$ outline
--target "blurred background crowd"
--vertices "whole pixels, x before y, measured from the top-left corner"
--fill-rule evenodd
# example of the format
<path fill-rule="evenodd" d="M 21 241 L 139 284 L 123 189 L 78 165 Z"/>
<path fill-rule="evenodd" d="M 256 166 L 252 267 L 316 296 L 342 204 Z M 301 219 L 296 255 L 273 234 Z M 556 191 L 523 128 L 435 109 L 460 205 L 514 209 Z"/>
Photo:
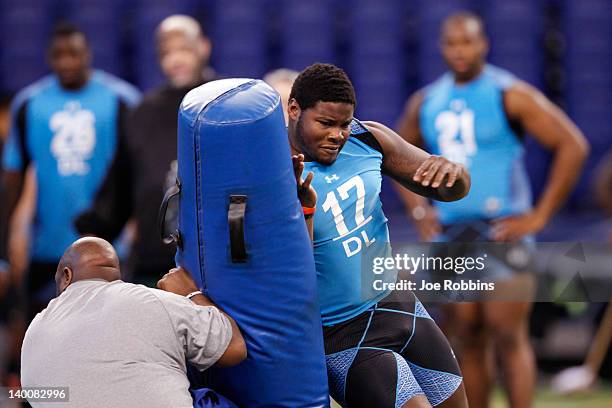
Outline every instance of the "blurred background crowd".
<path fill-rule="evenodd" d="M 591 151 L 579 183 L 565 207 L 538 236 L 539 241 L 554 242 L 565 241 L 606 242 L 611 235 L 606 189 L 610 189 L 612 132 L 609 119 L 612 108 L 612 1 L 604 0 L 315 0 L 300 2 L 281 0 L 0 0 L 0 135 L 5 140 L 11 127 L 10 105 L 13 100 L 13 123 L 19 118 L 14 95 L 49 73 L 52 43 L 75 30 L 66 24 L 52 35 L 59 22 L 70 22 L 85 34 L 93 68 L 110 73 L 132 85 L 109 86 L 124 98 L 130 114 L 117 120 L 117 156 L 103 164 L 106 174 L 96 180 L 97 191 L 90 192 L 88 205 L 80 209 L 76 228 L 80 234 L 94 234 L 115 240 L 122 249 L 131 280 L 151 285 L 171 265 L 172 248 L 164 248 L 157 237 L 156 211 L 165 189 L 174 183 L 176 147 L 176 110 L 184 94 L 191 88 L 212 79 L 226 77 L 260 78 L 278 69 L 265 79 L 279 90 L 288 89 L 296 73 L 314 62 L 331 62 L 345 69 L 354 83 L 358 100 L 356 117 L 395 126 L 409 95 L 446 71 L 439 50 L 440 22 L 457 10 L 469 10 L 483 16 L 491 44 L 489 60 L 539 88 L 574 120 L 591 144 Z M 44 180 L 39 170 L 25 176 L 25 187 L 12 218 L 9 254 L 11 266 L 9 284 L 0 285 L 0 381 L 6 385 L 18 385 L 19 343 L 32 309 L 33 290 L 45 289 L 22 283 L 28 274 L 32 232 L 36 225 L 34 199 Z M 605 306 L 595 303 L 537 303 L 532 319 L 532 333 L 540 368 L 551 372 L 583 360 Z M 390 217 L 392 237 L 403 242 L 418 239 L 389 183 L 383 189 L 383 202 Z M 535 197 L 543 189 L 551 157 L 527 137 L 527 165 Z M 203 31 L 189 19 L 162 20 L 174 14 L 190 15 L 201 24 Z M 609 354 L 600 374 L 612 377 L 612 359 Z"/>

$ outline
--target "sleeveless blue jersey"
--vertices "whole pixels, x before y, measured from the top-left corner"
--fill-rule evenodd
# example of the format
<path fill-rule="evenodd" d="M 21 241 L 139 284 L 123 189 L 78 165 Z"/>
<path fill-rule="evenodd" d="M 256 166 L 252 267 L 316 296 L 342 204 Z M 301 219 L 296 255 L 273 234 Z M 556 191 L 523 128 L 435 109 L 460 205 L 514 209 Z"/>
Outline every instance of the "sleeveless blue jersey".
<path fill-rule="evenodd" d="M 314 173 L 313 186 L 317 193 L 317 206 L 314 218 L 314 251 L 317 274 L 319 300 L 323 325 L 332 325 L 349 319 L 361 313 L 387 295 L 388 291 L 373 287 L 373 280 L 395 281 L 397 271 L 393 270 L 381 275 L 374 274 L 372 266 L 375 258 L 391 256 L 387 219 L 383 212 L 380 197 L 382 177 L 381 173 L 382 153 L 358 139 L 358 135 L 370 133 L 359 122 L 353 121 L 351 128 L 351 136 L 343 147 L 334 163 L 328 166 L 315 162 L 305 162 L 305 175 L 309 170 Z"/>
<path fill-rule="evenodd" d="M 435 202 L 441 222 L 447 224 L 506 216 L 524 212 L 531 208 L 531 190 L 523 162 L 524 148 L 508 121 L 503 104 L 503 92 L 517 80 L 511 73 L 487 64 L 480 76 L 468 83 L 459 85 L 455 84 L 452 74 L 448 73 L 426 88 L 419 118 L 422 135 L 429 152 L 463 164 L 468 168 L 471 176 L 471 190 L 466 197 L 456 202 Z"/>
<path fill-rule="evenodd" d="M 89 207 L 107 171 L 115 151 L 123 106 L 132 106 L 139 101 L 139 92 L 129 84 L 101 71 L 94 71 L 88 83 L 79 90 L 67 90 L 62 88 L 54 74 L 46 77 L 26 88 L 17 95 L 12 105 L 12 128 L 3 156 L 3 167 L 10 171 L 23 171 L 29 163 L 34 164 L 37 182 L 37 198 L 35 218 L 33 224 L 31 258 L 40 262 L 57 262 L 67 247 L 79 236 L 73 225 L 74 218 Z"/>

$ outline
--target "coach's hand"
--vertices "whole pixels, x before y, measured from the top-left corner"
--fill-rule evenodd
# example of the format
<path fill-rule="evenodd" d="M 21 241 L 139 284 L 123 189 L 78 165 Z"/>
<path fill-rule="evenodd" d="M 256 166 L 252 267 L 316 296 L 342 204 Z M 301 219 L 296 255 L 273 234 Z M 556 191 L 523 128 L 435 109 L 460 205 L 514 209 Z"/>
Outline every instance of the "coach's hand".
<path fill-rule="evenodd" d="M 311 184 L 314 174 L 313 172 L 309 172 L 305 180 L 302 180 L 302 175 L 304 168 L 304 155 L 302 154 L 292 156 L 293 167 L 298 189 L 298 197 L 303 207 L 311 208 L 316 206 L 317 198 L 316 192 Z"/>
<path fill-rule="evenodd" d="M 547 219 L 535 211 L 531 211 L 521 215 L 502 218 L 492 221 L 492 227 L 493 239 L 500 242 L 517 241 L 527 235 L 539 232 L 547 223 Z"/>
<path fill-rule="evenodd" d="M 173 268 L 158 281 L 157 286 L 159 289 L 177 294 L 183 296 L 187 295 L 198 290 L 197 286 L 189 273 L 184 268 L 181 267 L 177 268 Z"/>

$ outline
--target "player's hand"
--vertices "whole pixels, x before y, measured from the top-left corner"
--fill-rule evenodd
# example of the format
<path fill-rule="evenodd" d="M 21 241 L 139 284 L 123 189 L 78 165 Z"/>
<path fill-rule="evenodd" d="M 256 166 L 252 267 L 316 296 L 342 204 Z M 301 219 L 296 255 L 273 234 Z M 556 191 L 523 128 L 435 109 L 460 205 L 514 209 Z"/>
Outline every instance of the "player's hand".
<path fill-rule="evenodd" d="M 441 232 L 441 226 L 439 222 L 437 211 L 433 206 L 427 204 L 425 205 L 420 205 L 410 210 L 408 215 L 412 220 L 415 227 L 418 233 L 420 240 L 426 242 L 432 239 Z"/>
<path fill-rule="evenodd" d="M 517 241 L 527 235 L 539 232 L 546 224 L 547 220 L 534 211 L 516 216 L 505 217 L 492 221 L 492 239 L 499 242 L 506 242 Z"/>
<path fill-rule="evenodd" d="M 427 187 L 437 188 L 441 186 L 448 188 L 453 187 L 458 179 L 462 177 L 465 170 L 463 165 L 450 161 L 444 157 L 432 155 L 422 163 L 416 171 L 413 177 L 413 181 L 421 184 L 422 186 Z M 445 183 L 443 184 L 445 177 L 448 177 Z"/>
<path fill-rule="evenodd" d="M 302 154 L 292 156 L 293 167 L 298 189 L 298 197 L 302 206 L 311 208 L 316 206 L 317 198 L 317 194 L 311 184 L 314 174 L 313 172 L 309 172 L 305 180 L 302 180 L 302 175 L 304 168 L 304 155 Z"/>
<path fill-rule="evenodd" d="M 177 268 L 173 268 L 158 281 L 157 286 L 159 289 L 177 294 L 183 296 L 187 295 L 198 290 L 197 286 L 189 273 L 184 268 L 181 267 Z"/>

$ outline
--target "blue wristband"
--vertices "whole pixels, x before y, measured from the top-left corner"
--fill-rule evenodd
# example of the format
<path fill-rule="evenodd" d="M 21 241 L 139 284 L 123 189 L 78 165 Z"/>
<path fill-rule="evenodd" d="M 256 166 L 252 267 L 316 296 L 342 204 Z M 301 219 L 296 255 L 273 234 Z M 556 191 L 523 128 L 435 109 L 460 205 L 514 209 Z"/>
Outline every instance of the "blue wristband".
<path fill-rule="evenodd" d="M 0 273 L 8 273 L 10 269 L 10 263 L 4 260 L 0 260 Z"/>

